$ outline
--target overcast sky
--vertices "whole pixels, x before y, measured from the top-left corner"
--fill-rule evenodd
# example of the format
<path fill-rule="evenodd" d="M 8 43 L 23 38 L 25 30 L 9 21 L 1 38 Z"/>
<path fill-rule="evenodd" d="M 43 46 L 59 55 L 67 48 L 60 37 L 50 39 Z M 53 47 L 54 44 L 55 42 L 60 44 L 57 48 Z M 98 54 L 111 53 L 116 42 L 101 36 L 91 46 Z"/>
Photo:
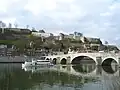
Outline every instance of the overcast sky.
<path fill-rule="evenodd" d="M 118 0 L 0 0 L 0 20 L 1 20 L 7 23 L 11 22 L 12 24 L 17 23 L 19 27 L 25 27 L 26 25 L 30 25 L 30 27 L 34 27 L 37 29 L 45 29 L 46 32 L 51 32 L 55 34 L 57 34 L 60 32 L 67 33 L 71 33 L 75 31 L 78 31 L 82 33 L 86 36 L 91 37 L 98 37 L 102 39 L 102 40 L 106 40 L 110 43 L 115 44 L 120 44 L 120 1 Z"/>

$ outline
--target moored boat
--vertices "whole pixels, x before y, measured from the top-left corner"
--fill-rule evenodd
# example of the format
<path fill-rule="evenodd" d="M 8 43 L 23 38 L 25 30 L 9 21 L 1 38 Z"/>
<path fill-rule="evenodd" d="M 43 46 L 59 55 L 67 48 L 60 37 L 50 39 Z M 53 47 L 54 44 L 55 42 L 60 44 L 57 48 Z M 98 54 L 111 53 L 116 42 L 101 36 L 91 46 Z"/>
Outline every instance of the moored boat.
<path fill-rule="evenodd" d="M 42 59 L 38 59 L 36 60 L 32 59 L 32 61 L 26 61 L 22 64 L 22 68 L 31 66 L 36 67 L 34 66 L 39 66 L 43 65 L 46 66 L 44 65 L 49 66 L 53 65 L 50 61 L 50 60 L 43 59 L 42 61 Z"/>
<path fill-rule="evenodd" d="M 39 67 L 26 67 L 22 68 L 24 71 L 29 72 L 29 71 L 33 73 L 34 72 L 42 72 L 52 70 L 50 69 L 55 67 L 53 66 L 45 66 L 41 65 L 43 66 L 40 65 Z"/>

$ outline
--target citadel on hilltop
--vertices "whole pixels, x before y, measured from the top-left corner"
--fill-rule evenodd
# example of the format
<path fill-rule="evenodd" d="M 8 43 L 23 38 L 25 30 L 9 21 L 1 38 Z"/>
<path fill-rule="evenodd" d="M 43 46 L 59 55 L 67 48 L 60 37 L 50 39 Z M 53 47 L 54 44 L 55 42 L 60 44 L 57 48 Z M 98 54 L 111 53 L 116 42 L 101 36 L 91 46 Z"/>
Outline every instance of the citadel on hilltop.
<path fill-rule="evenodd" d="M 79 32 L 75 32 L 71 34 L 67 35 L 63 33 L 61 33 L 57 36 L 55 36 L 51 33 L 48 33 L 43 30 L 36 31 L 33 27 L 32 30 L 31 30 L 27 28 L 17 28 L 19 27 L 14 28 L 10 27 L 6 28 L 7 27 L 1 27 L 0 30 L 0 55 L 11 55 L 10 51 L 11 52 L 13 53 L 18 52 L 16 53 L 25 53 L 35 55 L 37 54 L 38 55 L 42 52 L 52 53 L 57 51 L 62 52 L 63 52 L 67 53 L 68 51 L 69 50 L 77 52 L 102 52 L 100 51 L 109 52 L 119 52 L 119 50 L 116 46 L 112 45 L 108 45 L 106 42 L 107 45 L 104 45 L 100 39 L 101 38 L 97 38 L 87 37 L 83 35 L 83 34 Z M 9 53 L 6 52 L 9 51 L 9 52 Z M 18 55 L 20 54 L 16 54 Z"/>

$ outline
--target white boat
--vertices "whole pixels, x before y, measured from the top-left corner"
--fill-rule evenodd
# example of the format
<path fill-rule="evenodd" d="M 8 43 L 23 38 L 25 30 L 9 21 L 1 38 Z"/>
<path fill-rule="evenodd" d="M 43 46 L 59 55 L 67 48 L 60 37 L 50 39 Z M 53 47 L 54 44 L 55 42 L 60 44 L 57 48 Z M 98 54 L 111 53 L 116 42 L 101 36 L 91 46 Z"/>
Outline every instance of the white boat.
<path fill-rule="evenodd" d="M 29 62 L 27 61 L 26 60 L 24 64 L 22 64 L 22 68 L 27 67 L 34 66 L 32 67 L 38 66 L 42 66 L 42 65 L 46 66 L 44 65 L 49 66 L 54 65 L 49 61 L 51 60 L 45 60 L 47 59 L 43 60 L 36 60 L 32 59 L 31 63 L 29 60 Z"/>

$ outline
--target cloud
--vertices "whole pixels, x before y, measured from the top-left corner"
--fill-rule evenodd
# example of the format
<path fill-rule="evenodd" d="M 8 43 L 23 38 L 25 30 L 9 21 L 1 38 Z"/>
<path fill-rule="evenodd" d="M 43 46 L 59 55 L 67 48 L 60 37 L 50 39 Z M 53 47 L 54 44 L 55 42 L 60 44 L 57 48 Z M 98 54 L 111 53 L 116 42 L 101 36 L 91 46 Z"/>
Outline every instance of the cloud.
<path fill-rule="evenodd" d="M 102 16 L 109 16 L 113 13 L 107 12 L 99 14 Z"/>
<path fill-rule="evenodd" d="M 24 8 L 27 10 L 31 11 L 34 15 L 38 15 L 43 12 L 48 10 L 52 10 L 56 8 L 56 1 L 54 0 L 28 0 L 30 1 L 26 4 Z"/>
<path fill-rule="evenodd" d="M 1 8 L 0 9 L 0 20 L 1 20 L 7 23 L 8 22 L 10 22 L 14 24 L 16 22 L 18 23 L 19 27 L 25 27 L 27 24 L 31 26 L 29 27 L 34 27 L 37 29 L 44 29 L 48 32 L 59 33 L 59 32 L 70 33 L 74 31 L 78 31 L 83 33 L 84 35 L 94 37 L 99 37 L 102 39 L 107 40 L 111 43 L 115 43 L 120 44 L 118 39 L 115 38 L 118 38 L 120 35 L 120 30 L 119 32 L 120 27 L 119 22 L 120 24 L 120 17 L 119 19 L 120 14 L 119 10 L 120 8 L 120 4 L 119 0 L 5 0 L 0 3 Z"/>

